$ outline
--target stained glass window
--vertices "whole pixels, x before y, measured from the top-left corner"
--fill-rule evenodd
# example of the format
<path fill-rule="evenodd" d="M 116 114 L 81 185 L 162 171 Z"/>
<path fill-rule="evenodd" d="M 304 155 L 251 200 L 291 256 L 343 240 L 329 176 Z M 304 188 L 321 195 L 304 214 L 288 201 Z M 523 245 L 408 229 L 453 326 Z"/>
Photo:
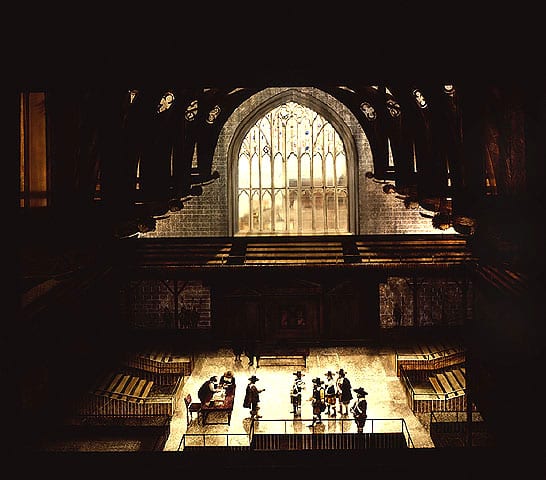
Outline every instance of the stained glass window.
<path fill-rule="evenodd" d="M 290 101 L 273 109 L 253 125 L 245 136 L 238 154 L 237 182 L 238 234 L 330 234 L 347 233 L 349 229 L 349 198 L 347 174 L 347 161 L 343 141 L 332 125 L 319 114 L 311 109 L 295 102 Z"/>

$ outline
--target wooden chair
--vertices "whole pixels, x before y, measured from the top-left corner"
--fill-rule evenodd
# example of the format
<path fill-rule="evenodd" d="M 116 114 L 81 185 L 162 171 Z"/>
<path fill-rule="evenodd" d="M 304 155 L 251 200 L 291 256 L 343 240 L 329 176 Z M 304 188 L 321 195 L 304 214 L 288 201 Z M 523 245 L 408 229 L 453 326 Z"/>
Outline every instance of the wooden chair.
<path fill-rule="evenodd" d="M 191 394 L 187 394 L 184 398 L 185 406 L 186 404 L 187 422 L 188 427 L 193 420 L 193 414 L 196 412 L 198 424 L 199 422 L 199 415 L 201 408 L 201 402 L 192 402 Z"/>

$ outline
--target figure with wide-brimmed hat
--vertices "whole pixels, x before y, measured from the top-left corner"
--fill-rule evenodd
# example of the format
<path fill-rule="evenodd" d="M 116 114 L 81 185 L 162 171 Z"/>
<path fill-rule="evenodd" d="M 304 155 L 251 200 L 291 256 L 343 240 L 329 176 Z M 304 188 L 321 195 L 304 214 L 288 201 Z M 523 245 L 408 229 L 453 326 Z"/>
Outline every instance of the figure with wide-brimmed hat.
<path fill-rule="evenodd" d="M 325 374 L 325 400 L 327 411 L 327 415 L 336 417 L 336 404 L 337 400 L 336 393 L 336 382 L 332 371 L 328 370 Z"/>
<path fill-rule="evenodd" d="M 231 370 L 227 370 L 220 378 L 219 382 L 219 386 L 226 390 L 226 391 L 234 389 L 236 384 L 235 381 L 235 377 L 232 371 Z"/>
<path fill-rule="evenodd" d="M 251 420 L 262 417 L 258 414 L 260 398 L 260 393 L 264 391 L 266 388 L 258 389 L 255 383 L 260 379 L 253 375 L 248 379 L 249 382 L 246 388 L 245 395 L 243 403 L 243 408 L 250 408 Z"/>
<path fill-rule="evenodd" d="M 312 404 L 313 416 L 312 424 L 307 426 L 312 427 L 316 424 L 321 424 L 321 413 L 326 409 L 324 388 L 323 386 L 324 382 L 318 377 L 317 377 L 312 380 L 313 384 L 313 391 L 310 400 Z"/>
<path fill-rule="evenodd" d="M 357 433 L 363 433 L 363 429 L 366 421 L 367 415 L 367 401 L 365 397 L 368 393 L 361 387 L 354 389 L 354 391 L 357 395 L 356 399 L 351 407 L 351 412 L 355 420 L 357 427 Z"/>
<path fill-rule="evenodd" d="M 295 416 L 297 415 L 301 415 L 301 407 L 302 391 L 305 387 L 305 383 L 303 379 L 304 374 L 300 370 L 293 373 L 295 377 L 291 387 L 290 394 L 290 399 L 292 406 L 292 412 Z"/>
<path fill-rule="evenodd" d="M 343 368 L 338 371 L 338 378 L 336 382 L 336 393 L 339 400 L 339 410 L 340 414 L 344 415 L 348 415 L 349 411 L 349 405 L 351 400 L 353 399 L 351 383 L 347 376 Z"/>

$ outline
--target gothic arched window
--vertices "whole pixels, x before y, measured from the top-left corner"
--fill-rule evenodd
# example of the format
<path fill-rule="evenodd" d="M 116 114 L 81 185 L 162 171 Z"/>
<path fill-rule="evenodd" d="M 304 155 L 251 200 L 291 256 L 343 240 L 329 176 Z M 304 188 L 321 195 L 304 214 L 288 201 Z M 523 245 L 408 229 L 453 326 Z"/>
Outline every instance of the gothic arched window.
<path fill-rule="evenodd" d="M 236 233 L 245 235 L 266 234 L 272 235 L 333 234 L 349 233 L 349 197 L 346 153 L 342 139 L 331 123 L 312 109 L 291 100 L 274 108 L 253 124 L 244 137 L 237 158 L 237 172 Z"/>

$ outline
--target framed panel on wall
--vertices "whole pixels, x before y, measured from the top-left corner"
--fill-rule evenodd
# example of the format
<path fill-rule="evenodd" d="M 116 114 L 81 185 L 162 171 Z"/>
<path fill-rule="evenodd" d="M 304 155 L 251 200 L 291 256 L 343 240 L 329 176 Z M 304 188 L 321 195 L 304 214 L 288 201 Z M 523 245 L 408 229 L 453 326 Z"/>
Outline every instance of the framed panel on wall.
<path fill-rule="evenodd" d="M 319 324 L 319 297 L 282 296 L 272 298 L 270 296 L 265 302 L 264 342 L 273 343 L 284 340 L 307 341 L 318 340 Z"/>

